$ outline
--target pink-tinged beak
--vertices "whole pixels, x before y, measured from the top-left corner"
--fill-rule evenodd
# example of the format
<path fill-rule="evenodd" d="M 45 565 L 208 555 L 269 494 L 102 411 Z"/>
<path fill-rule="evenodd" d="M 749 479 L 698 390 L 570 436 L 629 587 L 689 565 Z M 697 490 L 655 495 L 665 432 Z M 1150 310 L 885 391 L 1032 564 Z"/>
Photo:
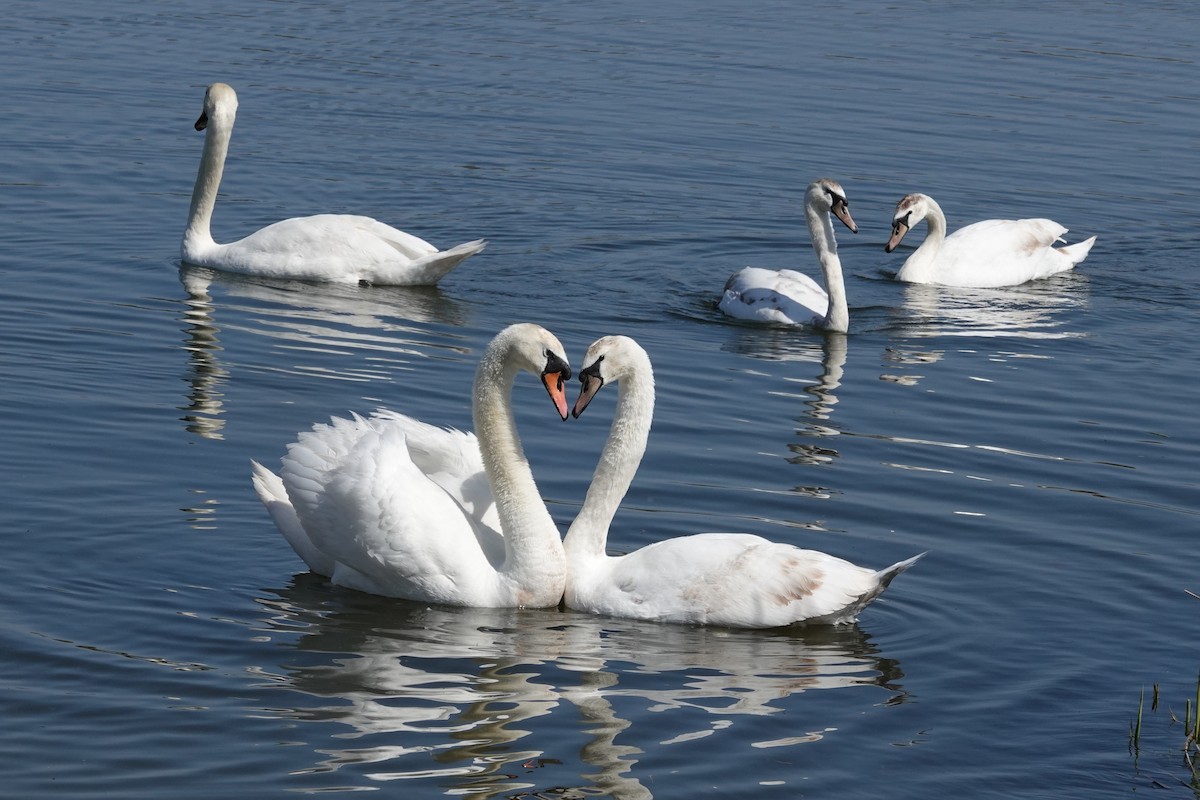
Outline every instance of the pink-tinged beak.
<path fill-rule="evenodd" d="M 576 419 L 580 416 L 591 401 L 602 387 L 604 382 L 598 375 L 592 374 L 585 370 L 580 373 L 581 389 L 573 409 L 572 414 Z"/>
<path fill-rule="evenodd" d="M 892 234 L 885 246 L 885 252 L 891 253 L 899 244 L 909 230 L 909 226 L 903 221 L 897 220 L 893 222 L 892 230 Z"/>

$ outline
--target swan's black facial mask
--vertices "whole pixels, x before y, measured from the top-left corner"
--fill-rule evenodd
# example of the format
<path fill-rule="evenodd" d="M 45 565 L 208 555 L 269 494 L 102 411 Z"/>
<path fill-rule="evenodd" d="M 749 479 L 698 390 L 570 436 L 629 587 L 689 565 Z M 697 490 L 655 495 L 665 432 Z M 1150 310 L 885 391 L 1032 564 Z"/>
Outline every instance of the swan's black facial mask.
<path fill-rule="evenodd" d="M 888 242 L 885 246 L 885 252 L 891 253 L 898 245 L 910 228 L 909 220 L 911 216 L 911 211 L 906 213 L 903 217 L 894 219 L 892 227 L 892 234 Z"/>
<path fill-rule="evenodd" d="M 197 120 L 194 125 L 195 130 L 200 131 L 205 130 L 208 124 L 208 116 L 206 111 L 204 111 Z"/>

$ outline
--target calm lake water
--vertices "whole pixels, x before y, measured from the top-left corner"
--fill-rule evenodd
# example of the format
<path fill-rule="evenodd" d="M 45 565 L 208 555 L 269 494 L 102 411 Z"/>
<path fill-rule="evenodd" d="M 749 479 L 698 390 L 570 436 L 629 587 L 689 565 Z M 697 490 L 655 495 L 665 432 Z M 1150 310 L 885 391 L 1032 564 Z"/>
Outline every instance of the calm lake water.
<path fill-rule="evenodd" d="M 13 2 L 0 29 L 0 380 L 3 502 L 0 506 L 0 760 L 6 797 L 255 798 L 376 791 L 399 797 L 842 798 L 1200 796 L 1181 756 L 1183 707 L 1200 669 L 1199 530 L 1200 234 L 1199 12 L 1191 3 L 760 3 L 605 0 L 587 3 Z M 588 342 L 609 332 L 634 335 L 654 358 L 660 397 L 649 452 L 609 541 L 614 552 L 705 529 L 748 531 L 878 567 L 929 550 L 853 627 L 756 632 L 665 626 L 557 612 L 429 608 L 340 590 L 305 572 L 252 493 L 249 459 L 274 464 L 297 432 L 333 415 L 385 406 L 441 424 L 470 428 L 470 380 L 484 344 L 513 321 L 538 321 L 558 333 L 577 369 Z M 226 242 L 285 216 L 330 211 L 369 214 L 445 246 L 484 236 L 491 244 L 433 289 L 330 287 L 180 271 L 178 250 L 203 137 L 191 129 L 210 81 L 236 87 L 242 103 L 213 233 Z M 955 227 L 986 217 L 1048 216 L 1099 242 L 1077 273 L 1014 289 L 958 292 L 890 281 L 908 251 L 884 254 L 894 202 L 911 190 L 936 196 Z M 843 183 L 860 233 L 840 232 L 852 317 L 849 337 L 733 323 L 714 310 L 725 277 L 747 264 L 817 270 L 802 219 L 803 187 L 824 174 Z M 517 385 L 518 421 L 543 494 L 564 529 L 583 499 L 616 399 L 603 393 L 583 419 L 557 423 L 534 380 Z M 1162 698 L 1132 754 L 1128 735 L 1141 690 L 1159 682 Z"/>

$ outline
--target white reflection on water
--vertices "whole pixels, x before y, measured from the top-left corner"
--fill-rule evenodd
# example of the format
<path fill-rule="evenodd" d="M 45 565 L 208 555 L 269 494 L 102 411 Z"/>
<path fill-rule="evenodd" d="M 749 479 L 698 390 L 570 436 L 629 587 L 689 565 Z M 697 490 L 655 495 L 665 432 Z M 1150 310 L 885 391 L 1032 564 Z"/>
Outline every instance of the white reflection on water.
<path fill-rule="evenodd" d="M 1078 338 L 1085 334 L 1064 330 L 1066 314 L 1087 305 L 1086 278 L 1078 273 L 1067 273 L 1056 278 L 1000 289 L 978 289 L 912 284 L 904 285 L 904 306 L 896 312 L 896 324 L 905 335 L 924 337 L 959 336 L 1040 339 Z"/>
<path fill-rule="evenodd" d="M 550 610 L 441 609 L 330 590 L 324 583 L 300 576 L 295 584 L 261 603 L 270 611 L 262 626 L 294 649 L 282 674 L 256 673 L 255 677 L 302 695 L 297 705 L 254 710 L 253 715 L 336 725 L 344 730 L 306 737 L 323 742 L 308 773 L 329 773 L 358 764 L 369 781 L 458 776 L 454 792 L 486 798 L 537 786 L 536 770 L 565 761 L 567 748 L 578 748 L 581 770 L 597 790 L 626 799 L 651 796 L 631 772 L 642 749 L 616 740 L 625 730 L 650 731 L 663 747 L 719 736 L 723 746 L 775 747 L 816 740 L 833 730 L 825 726 L 752 742 L 738 720 L 780 713 L 795 706 L 794 697 L 810 690 L 874 686 L 886 688 L 888 705 L 905 701 L 899 664 L 882 656 L 858 626 L 788 631 L 736 631 L 617 620 Z"/>
<path fill-rule="evenodd" d="M 391 380 L 394 372 L 437 347 L 446 350 L 447 333 L 436 346 L 428 338 L 428 331 L 404 323 L 462 325 L 466 316 L 463 307 L 434 287 L 360 287 L 331 284 L 316 287 L 304 282 L 256 278 L 223 273 L 199 267 L 182 266 L 179 275 L 187 296 L 183 301 L 184 349 L 189 353 L 188 403 L 180 408 L 187 431 L 206 438 L 223 439 L 225 393 L 223 388 L 231 378 L 230 368 L 222 361 L 223 348 L 217 314 L 228 317 L 225 330 L 268 337 L 277 349 L 300 354 L 367 354 L 365 358 L 341 360 L 336 368 L 299 358 L 284 369 L 295 373 L 330 379 L 366 382 Z M 220 287 L 222 300 L 213 300 L 212 287 Z M 466 348 L 451 348 L 465 354 Z"/>

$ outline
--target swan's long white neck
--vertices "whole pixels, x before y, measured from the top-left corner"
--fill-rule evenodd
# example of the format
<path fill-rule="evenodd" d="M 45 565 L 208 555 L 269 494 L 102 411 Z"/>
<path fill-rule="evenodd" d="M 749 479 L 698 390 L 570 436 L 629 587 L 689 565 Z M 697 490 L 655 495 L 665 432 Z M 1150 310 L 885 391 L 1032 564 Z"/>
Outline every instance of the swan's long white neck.
<path fill-rule="evenodd" d="M 849 315 L 843 275 L 830 214 L 810 201 L 805 204 L 806 221 L 808 225 L 813 246 L 821 265 L 829 303 L 821 326 L 831 331 L 842 332 L 848 331 Z"/>
<path fill-rule="evenodd" d="M 928 229 L 926 236 L 922 243 L 906 260 L 902 268 L 904 274 L 903 279 L 907 281 L 925 283 L 934 281 L 934 266 L 938 254 L 946 238 L 947 222 L 942 209 L 932 198 L 925 196 L 923 200 L 926 207 L 924 216 Z"/>
<path fill-rule="evenodd" d="M 648 357 L 640 348 L 635 359 L 632 353 L 625 354 L 630 358 L 629 370 L 618 383 L 618 402 L 609 434 L 584 502 L 564 540 L 568 560 L 575 564 L 575 559 L 600 557 L 605 554 L 609 527 L 631 483 L 645 451 L 652 421 L 655 398 L 653 373 Z"/>
<path fill-rule="evenodd" d="M 211 221 L 226 159 L 234 121 L 232 116 L 214 114 L 210 118 L 206 131 L 201 159 L 191 199 L 188 222 L 183 241 L 185 260 L 188 253 L 215 245 L 211 232 Z"/>
<path fill-rule="evenodd" d="M 518 368 L 508 356 L 515 347 L 515 342 L 497 340 L 485 352 L 476 374 L 474 393 L 474 421 L 481 454 L 495 501 L 504 539 L 506 555 L 500 574 L 523 588 L 529 594 L 520 598 L 521 605 L 543 607 L 555 605 L 559 602 L 566 571 L 558 530 L 540 495 L 517 433 L 511 402 L 511 392 Z"/>

